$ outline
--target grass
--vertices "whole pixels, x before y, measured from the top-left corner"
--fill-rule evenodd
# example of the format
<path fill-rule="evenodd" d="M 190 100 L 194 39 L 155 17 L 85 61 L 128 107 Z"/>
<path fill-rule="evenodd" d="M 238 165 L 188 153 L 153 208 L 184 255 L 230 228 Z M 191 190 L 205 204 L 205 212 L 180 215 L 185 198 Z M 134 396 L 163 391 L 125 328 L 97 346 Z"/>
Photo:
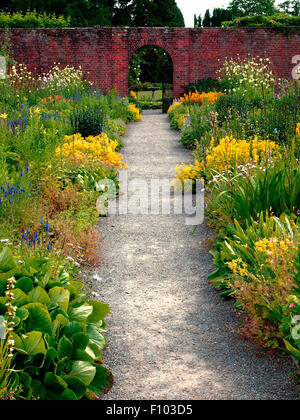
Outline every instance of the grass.
<path fill-rule="evenodd" d="M 152 100 L 152 91 L 150 90 L 148 91 L 140 91 L 136 92 L 137 94 L 138 100 Z M 162 99 L 162 90 L 159 90 L 155 91 L 155 101 L 161 101 Z"/>

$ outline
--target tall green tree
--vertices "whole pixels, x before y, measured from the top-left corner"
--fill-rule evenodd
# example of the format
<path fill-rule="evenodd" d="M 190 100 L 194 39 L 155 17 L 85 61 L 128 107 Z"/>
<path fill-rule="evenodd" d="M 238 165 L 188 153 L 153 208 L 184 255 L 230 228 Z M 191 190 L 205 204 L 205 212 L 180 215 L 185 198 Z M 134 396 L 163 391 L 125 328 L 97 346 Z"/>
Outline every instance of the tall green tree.
<path fill-rule="evenodd" d="M 211 17 L 209 9 L 207 9 L 204 16 L 203 21 L 202 23 L 203 27 L 210 27 L 211 25 Z"/>
<path fill-rule="evenodd" d="M 238 17 L 261 14 L 268 16 L 272 15 L 276 13 L 275 0 L 231 0 L 230 5 L 229 3 L 228 9 L 233 13 L 233 18 Z"/>
<path fill-rule="evenodd" d="M 221 9 L 219 8 L 215 8 L 213 11 L 213 13 L 211 19 L 211 26 L 214 27 L 220 27 L 222 22 L 221 11 Z"/>
<path fill-rule="evenodd" d="M 178 7 L 175 0 L 153 0 L 154 12 L 158 26 L 182 27 L 186 26 L 184 20 L 182 13 Z"/>
<path fill-rule="evenodd" d="M 288 0 L 282 3 L 278 6 L 280 10 L 291 15 L 295 16 L 299 16 L 300 14 L 300 1 L 298 0 Z"/>
<path fill-rule="evenodd" d="M 120 0 L 116 2 L 112 10 L 113 10 L 112 25 L 115 26 L 131 26 L 132 22 L 133 13 L 134 7 L 132 3 L 132 0 Z"/>
<path fill-rule="evenodd" d="M 14 10 L 23 11 L 36 9 L 39 12 L 53 13 L 71 18 L 71 26 L 93 26 L 97 25 L 102 26 L 157 26 L 184 27 L 184 21 L 183 16 L 175 0 L 71 0 L 2 0 L 0 6 L 3 4 L 2 8 L 6 10 Z"/>
<path fill-rule="evenodd" d="M 214 27 L 220 27 L 222 26 L 222 22 L 232 20 L 232 13 L 230 10 L 221 8 L 215 8 L 213 11 L 213 13 L 211 19 L 211 26 Z"/>
<path fill-rule="evenodd" d="M 195 13 L 194 18 L 194 28 L 200 28 L 202 25 L 202 19 L 201 15 L 198 15 L 198 17 Z"/>
<path fill-rule="evenodd" d="M 175 0 L 134 0 L 131 5 L 131 9 L 133 16 L 132 22 L 132 26 L 142 26 L 161 27 L 165 26 L 174 27 L 184 27 L 184 21 L 183 16 L 180 10 L 177 5 Z"/>

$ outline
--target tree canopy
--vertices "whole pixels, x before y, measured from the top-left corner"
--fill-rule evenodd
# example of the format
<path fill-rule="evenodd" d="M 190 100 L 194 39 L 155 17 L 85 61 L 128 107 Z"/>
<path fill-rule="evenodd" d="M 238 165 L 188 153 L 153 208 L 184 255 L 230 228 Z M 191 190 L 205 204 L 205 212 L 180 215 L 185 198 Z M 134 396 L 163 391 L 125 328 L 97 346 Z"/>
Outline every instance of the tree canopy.
<path fill-rule="evenodd" d="M 184 27 L 184 20 L 181 12 L 177 5 L 175 0 L 72 0 L 72 3 L 68 0 L 5 0 L 1 2 L 0 10 L 11 11 L 25 11 L 29 9 L 50 14 L 63 15 L 71 18 L 71 26 L 78 26 L 150 26 L 152 27 L 157 26 Z"/>
<path fill-rule="evenodd" d="M 275 0 L 231 0 L 228 9 L 233 13 L 233 18 L 238 17 L 253 15 L 264 15 L 268 16 L 272 15 L 276 13 Z"/>

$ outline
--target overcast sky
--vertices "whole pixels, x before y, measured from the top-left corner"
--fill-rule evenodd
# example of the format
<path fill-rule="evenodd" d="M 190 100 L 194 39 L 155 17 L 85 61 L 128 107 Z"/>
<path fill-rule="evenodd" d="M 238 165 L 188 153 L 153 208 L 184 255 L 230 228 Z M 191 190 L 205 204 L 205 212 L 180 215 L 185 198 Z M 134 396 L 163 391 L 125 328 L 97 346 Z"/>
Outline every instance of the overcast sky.
<path fill-rule="evenodd" d="M 186 27 L 194 27 L 194 14 L 199 15 L 200 13 L 203 19 L 206 9 L 211 9 L 211 13 L 214 8 L 222 7 L 226 8 L 229 4 L 231 0 L 176 0 L 178 6 L 182 12 L 184 16 L 185 22 Z M 278 0 L 274 3 L 277 4 L 281 2 Z"/>
<path fill-rule="evenodd" d="M 231 0 L 176 0 L 177 4 L 184 16 L 185 22 L 186 27 L 194 27 L 194 14 L 198 15 L 201 14 L 203 18 L 206 9 L 211 9 L 211 12 L 214 8 L 221 7 L 227 7 Z"/>

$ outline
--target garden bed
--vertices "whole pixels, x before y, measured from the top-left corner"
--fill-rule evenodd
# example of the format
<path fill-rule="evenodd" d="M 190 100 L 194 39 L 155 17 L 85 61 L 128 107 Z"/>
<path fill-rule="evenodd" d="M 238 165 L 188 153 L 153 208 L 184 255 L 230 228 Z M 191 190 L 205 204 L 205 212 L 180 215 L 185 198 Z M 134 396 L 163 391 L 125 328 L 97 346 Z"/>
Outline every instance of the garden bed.
<path fill-rule="evenodd" d="M 219 72 L 219 83 L 223 92 L 191 92 L 173 103 L 169 110 L 170 127 L 181 131 L 181 143 L 192 150 L 196 162 L 191 165 L 179 165 L 176 169 L 176 178 L 183 182 L 187 179 L 204 179 L 207 198 L 207 223 L 214 231 L 215 241 L 212 253 L 217 270 L 210 275 L 210 282 L 219 288 L 223 298 L 235 298 L 235 307 L 243 314 L 242 333 L 254 341 L 272 350 L 281 348 L 300 363 L 300 259 L 299 236 L 300 172 L 299 164 L 300 118 L 297 100 L 299 87 L 297 82 L 278 80 L 268 59 L 248 59 L 227 60 Z"/>
<path fill-rule="evenodd" d="M 106 191 L 105 180 L 113 180 L 118 193 L 117 171 L 126 167 L 122 154 L 122 136 L 126 130 L 126 123 L 140 120 L 140 110 L 126 98 L 120 98 L 115 90 L 103 95 L 84 79 L 80 68 L 55 66 L 46 74 L 35 77 L 28 72 L 26 66 L 13 64 L 6 79 L 0 81 L 0 189 L 0 399 L 26 399 L 75 400 L 84 398 L 94 399 L 109 391 L 113 381 L 111 372 L 103 365 L 102 351 L 105 347 L 105 318 L 110 310 L 108 304 L 88 299 L 82 290 L 81 271 L 88 267 L 94 267 L 100 262 L 97 247 L 99 235 L 95 225 L 99 216 L 96 206 L 97 198 Z"/>

